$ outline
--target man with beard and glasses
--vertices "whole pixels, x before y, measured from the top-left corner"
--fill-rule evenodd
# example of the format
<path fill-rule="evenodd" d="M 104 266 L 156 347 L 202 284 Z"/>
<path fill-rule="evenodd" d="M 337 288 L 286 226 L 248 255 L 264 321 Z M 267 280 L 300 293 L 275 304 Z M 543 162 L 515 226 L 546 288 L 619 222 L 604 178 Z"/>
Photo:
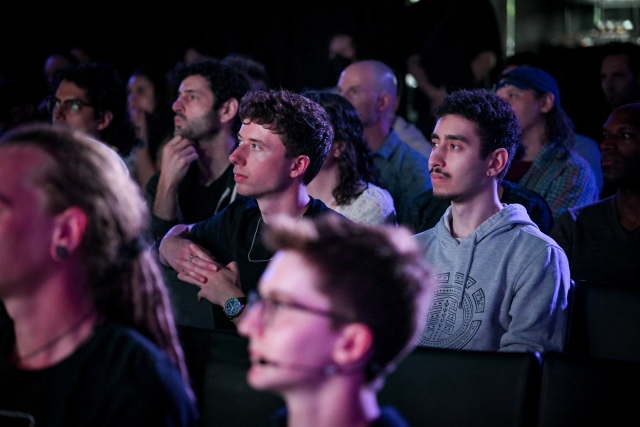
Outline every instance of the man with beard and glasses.
<path fill-rule="evenodd" d="M 175 75 L 179 81 L 178 96 L 172 107 L 175 114 L 175 135 L 162 149 L 160 171 L 150 179 L 146 187 L 146 199 L 152 211 L 150 228 L 153 238 L 157 243 L 173 227 L 181 223 L 192 224 L 206 219 L 220 211 L 237 198 L 236 185 L 229 156 L 237 146 L 237 134 L 241 124 L 238 114 L 239 101 L 248 90 L 249 86 L 244 76 L 233 67 L 212 59 L 177 68 Z M 213 328 L 211 321 L 211 305 L 206 301 L 198 302 L 197 289 L 177 280 L 175 270 L 165 269 L 165 279 L 170 289 L 178 324 L 209 328 Z"/>
<path fill-rule="evenodd" d="M 429 164 L 434 196 L 449 200 L 451 205 L 434 228 L 415 235 L 426 250 L 426 260 L 433 267 L 434 289 L 427 319 L 420 342 L 421 346 L 489 351 L 564 351 L 568 315 L 569 267 L 565 252 L 532 222 L 524 207 L 518 204 L 502 204 L 498 195 L 498 185 L 506 173 L 521 137 L 520 125 L 514 111 L 506 101 L 484 89 L 457 91 L 446 97 L 436 111 L 438 120 L 432 135 L 432 151 Z"/>
<path fill-rule="evenodd" d="M 613 111 L 604 125 L 604 137 L 600 146 L 602 153 L 601 161 L 604 181 L 618 189 L 615 194 L 598 202 L 579 208 L 570 209 L 561 216 L 552 230 L 551 235 L 565 250 L 569 259 L 572 278 L 576 281 L 581 279 L 599 281 L 640 284 L 640 265 L 637 260 L 640 249 L 640 103 L 622 105 Z"/>

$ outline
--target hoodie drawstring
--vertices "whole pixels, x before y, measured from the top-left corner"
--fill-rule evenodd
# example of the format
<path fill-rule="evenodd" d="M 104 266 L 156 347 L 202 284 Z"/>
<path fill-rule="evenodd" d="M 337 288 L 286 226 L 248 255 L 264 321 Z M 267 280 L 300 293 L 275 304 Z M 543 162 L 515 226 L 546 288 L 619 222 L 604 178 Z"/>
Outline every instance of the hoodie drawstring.
<path fill-rule="evenodd" d="M 463 279 L 462 288 L 460 296 L 459 304 L 459 308 L 462 308 L 463 304 L 463 300 L 466 288 L 466 284 L 468 279 L 472 263 L 472 261 L 477 244 L 476 235 L 474 235 L 472 243 L 470 247 L 466 266 L 466 270 Z"/>

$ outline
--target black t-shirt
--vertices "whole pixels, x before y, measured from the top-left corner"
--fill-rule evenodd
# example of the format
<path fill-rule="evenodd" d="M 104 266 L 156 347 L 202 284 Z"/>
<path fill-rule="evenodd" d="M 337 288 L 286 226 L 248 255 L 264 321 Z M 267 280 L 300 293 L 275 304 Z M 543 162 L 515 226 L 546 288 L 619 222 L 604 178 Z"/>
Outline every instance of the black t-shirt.
<path fill-rule="evenodd" d="M 96 328 L 95 333 L 70 356 L 53 366 L 38 370 L 23 370 L 8 361 L 13 349 L 15 338 L 12 321 L 5 319 L 0 322 L 0 426 L 93 426 L 198 426 L 198 414 L 195 404 L 188 395 L 178 369 L 160 349 L 136 331 L 113 322 L 108 322 Z M 32 416 L 35 424 L 29 424 Z"/>
<path fill-rule="evenodd" d="M 243 198 L 232 203 L 222 211 L 206 220 L 195 224 L 190 231 L 190 239 L 206 249 L 215 257 L 217 261 L 225 265 L 232 261 L 236 261 L 240 274 L 242 289 L 245 294 L 257 288 L 257 284 L 269 261 L 275 254 L 265 248 L 260 237 L 260 230 L 263 225 L 259 208 L 257 202 L 254 198 Z M 304 214 L 304 218 L 312 218 L 329 211 L 337 215 L 341 215 L 328 207 L 320 200 L 311 198 L 310 206 Z M 221 307 L 213 305 L 215 328 L 235 329 L 235 325 L 224 316 Z"/>
<path fill-rule="evenodd" d="M 221 176 L 208 186 L 199 185 L 199 171 L 197 163 L 193 161 L 184 178 L 180 183 L 178 189 L 178 202 L 180 217 L 170 221 L 164 220 L 152 214 L 150 227 L 153 238 L 158 243 L 172 227 L 180 223 L 190 224 L 205 220 L 220 211 L 236 198 L 243 197 L 235 195 L 235 183 L 233 173 L 233 167 L 231 163 Z M 149 207 L 152 211 L 156 196 L 160 173 L 156 173 L 149 181 L 145 189 L 145 196 Z"/>

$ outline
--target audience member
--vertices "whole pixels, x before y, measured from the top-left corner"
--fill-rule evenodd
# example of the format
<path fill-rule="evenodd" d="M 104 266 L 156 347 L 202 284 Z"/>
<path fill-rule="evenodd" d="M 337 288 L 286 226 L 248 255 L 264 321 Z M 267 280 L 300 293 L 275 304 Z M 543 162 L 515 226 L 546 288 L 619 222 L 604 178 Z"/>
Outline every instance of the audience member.
<path fill-rule="evenodd" d="M 236 198 L 236 185 L 233 174 L 233 167 L 228 158 L 237 145 L 236 135 L 240 127 L 240 119 L 237 113 L 240 100 L 248 90 L 248 84 L 245 78 L 235 69 L 216 60 L 207 60 L 177 69 L 177 78 L 181 81 L 177 98 L 173 105 L 175 116 L 175 136 L 163 146 L 160 171 L 150 179 L 146 188 L 146 197 L 152 209 L 152 233 L 157 242 L 174 226 L 180 223 L 194 223 L 208 218 L 221 210 Z"/>
<path fill-rule="evenodd" d="M 560 105 L 560 97 L 557 83 L 549 73 L 536 67 L 527 66 L 516 68 L 504 74 L 498 84 L 496 93 L 511 104 L 519 120 L 522 132 L 523 156 L 513 162 L 505 179 L 520 184 L 544 197 L 552 211 L 555 221 L 567 208 L 582 206 L 598 200 L 599 195 L 593 170 L 584 159 L 572 150 L 574 132 L 572 123 Z"/>
<path fill-rule="evenodd" d="M 57 75 L 60 71 L 73 65 L 78 65 L 78 61 L 74 56 L 67 52 L 59 50 L 53 50 L 45 60 L 43 72 L 45 78 L 46 86 L 48 93 L 55 93 L 59 79 L 58 79 Z"/>
<path fill-rule="evenodd" d="M 632 42 L 612 42 L 602 46 L 601 75 L 601 84 L 602 90 L 607 101 L 613 109 L 629 103 L 633 103 L 640 102 L 640 46 Z"/>
<path fill-rule="evenodd" d="M 119 72 L 110 64 L 102 63 L 93 63 L 85 65 L 70 66 L 60 71 L 57 87 L 55 94 L 47 99 L 48 109 L 52 116 L 52 123 L 64 123 L 72 129 L 82 131 L 108 145 L 119 154 L 132 171 L 135 166 L 131 153 L 134 147 L 139 143 L 132 125 L 128 120 L 126 87 L 120 76 Z"/>
<path fill-rule="evenodd" d="M 325 216 L 313 222 L 306 220 L 277 223 L 268 229 L 267 242 L 277 253 L 259 283 L 259 293 L 253 294 L 252 303 L 239 324 L 239 332 L 248 337 L 252 365 L 247 376 L 249 384 L 256 389 L 273 392 L 283 397 L 287 406 L 271 416 L 267 426 L 408 426 L 393 406 L 379 407 L 376 394 L 383 386 L 386 375 L 415 347 L 422 326 L 426 319 L 429 272 L 415 241 L 406 229 L 389 226 L 366 226 L 332 216 Z"/>
<path fill-rule="evenodd" d="M 576 281 L 581 279 L 608 282 L 623 282 L 640 284 L 640 264 L 637 259 L 640 252 L 640 103 L 630 103 L 617 108 L 613 111 L 604 125 L 604 138 L 601 144 L 602 154 L 602 167 L 605 181 L 614 185 L 617 189 L 615 194 L 596 203 L 579 208 L 571 208 L 561 216 L 550 234 L 566 252 L 569 260 L 572 278 Z"/>
<path fill-rule="evenodd" d="M 222 62 L 237 69 L 248 81 L 250 90 L 256 91 L 261 90 L 265 91 L 269 89 L 269 80 L 266 66 L 250 56 L 245 54 L 232 53 L 225 56 L 222 60 Z"/>
<path fill-rule="evenodd" d="M 6 310 L 0 318 L 0 425 L 95 426 L 197 426 L 198 415 L 168 300 L 155 258 L 143 236 L 147 221 L 147 209 L 138 189 L 111 151 L 104 145 L 88 138 L 84 134 L 54 125 L 39 123 L 14 129 L 0 140 L 0 199 L 2 204 L 0 261 L 3 274 L 0 278 L 0 297 Z"/>
<path fill-rule="evenodd" d="M 159 153 L 162 147 L 173 135 L 174 124 L 173 119 L 173 114 L 168 96 L 165 76 L 145 67 L 134 69 L 129 78 L 127 84 L 128 100 L 127 104 L 129 119 L 135 127 L 136 135 L 143 144 L 135 148 L 136 178 L 141 187 L 145 188 L 150 178 L 160 170 Z"/>
<path fill-rule="evenodd" d="M 562 92 L 563 74 L 561 69 L 550 59 L 531 51 L 524 51 L 505 58 L 505 66 L 502 71 L 502 76 L 516 68 L 522 66 L 532 66 L 543 70 L 550 74 L 556 82 L 560 92 Z M 588 162 L 592 169 L 595 175 L 598 192 L 602 191 L 603 185 L 602 169 L 600 163 L 601 155 L 598 143 L 591 138 L 583 134 L 574 131 L 574 139 L 573 150 Z"/>
<path fill-rule="evenodd" d="M 341 72 L 349 65 L 362 59 L 358 50 L 361 46 L 361 42 L 356 41 L 356 29 L 351 30 L 336 30 L 330 40 L 329 47 L 329 55 L 328 55 L 330 67 L 329 75 L 335 77 L 327 83 L 320 86 L 326 90 L 340 92 L 336 84 L 340 77 Z M 418 128 L 399 113 L 400 107 L 402 82 L 396 72 L 396 78 L 398 93 L 395 98 L 393 109 L 392 127 L 398 135 L 401 140 L 405 142 L 428 159 L 431 147 L 429 142 Z"/>
<path fill-rule="evenodd" d="M 229 156 L 237 146 L 237 133 L 241 125 L 238 111 L 240 100 L 248 90 L 248 83 L 241 73 L 217 60 L 206 60 L 187 66 L 179 65 L 175 70 L 175 78 L 180 81 L 177 100 L 172 104 L 175 115 L 175 136 L 163 146 L 160 163 L 160 169 L 149 181 L 146 187 L 145 196 L 152 210 L 151 232 L 157 244 L 173 226 L 182 223 L 189 224 L 205 220 L 223 209 L 237 198 L 237 188 Z M 177 324 L 214 329 L 211 304 L 207 299 L 199 301 L 197 288 L 186 284 L 177 278 L 177 272 L 170 268 L 162 268 L 164 276 L 171 293 Z"/>
<path fill-rule="evenodd" d="M 321 201 L 307 195 L 306 187 L 318 173 L 329 151 L 334 136 L 329 117 L 319 104 L 301 95 L 285 90 L 249 92 L 241 101 L 239 113 L 243 124 L 238 134 L 239 145 L 229 157 L 234 166 L 233 171 L 238 193 L 246 197 L 237 199 L 215 215 L 194 225 L 180 224 L 170 230 L 160 244 L 160 261 L 178 271 L 178 278 L 201 288 L 197 296 L 213 303 L 213 315 L 216 328 L 235 329 L 234 322 L 243 310 L 247 293 L 256 288 L 258 281 L 273 253 L 265 248 L 259 236 L 261 223 L 270 224 L 276 215 L 286 215 L 293 218 L 314 217 L 326 212 L 333 212 Z"/>
<path fill-rule="evenodd" d="M 564 351 L 568 316 L 569 266 L 563 250 L 531 221 L 524 208 L 517 204 L 506 205 L 499 202 L 498 184 L 507 171 L 521 137 L 520 125 L 513 110 L 506 101 L 484 89 L 457 91 L 446 97 L 436 111 L 438 120 L 432 136 L 433 151 L 429 160 L 434 196 L 449 200 L 451 205 L 434 228 L 416 235 L 418 241 L 426 250 L 426 260 L 433 267 L 435 289 L 420 344 L 424 346 L 472 350 L 529 351 Z"/>
<path fill-rule="evenodd" d="M 365 140 L 374 154 L 374 163 L 380 171 L 384 187 L 389 191 L 393 199 L 399 224 L 415 229 L 414 225 L 408 223 L 405 216 L 413 199 L 431 189 L 427 159 L 400 139 L 392 126 L 396 105 L 396 98 L 398 91 L 397 80 L 394 71 L 383 63 L 375 60 L 363 60 L 353 63 L 344 69 L 338 82 L 339 93 L 354 105 L 363 123 Z"/>
<path fill-rule="evenodd" d="M 308 195 L 324 202 L 327 206 L 356 222 L 367 224 L 388 223 L 396 224 L 396 216 L 392 198 L 388 191 L 380 187 L 379 172 L 373 161 L 373 156 L 364 139 L 362 122 L 355 108 L 349 101 L 339 95 L 325 91 L 311 91 L 302 92 L 304 96 L 320 104 L 329 115 L 334 132 L 334 136 L 330 151 L 318 174 L 307 186 Z"/>

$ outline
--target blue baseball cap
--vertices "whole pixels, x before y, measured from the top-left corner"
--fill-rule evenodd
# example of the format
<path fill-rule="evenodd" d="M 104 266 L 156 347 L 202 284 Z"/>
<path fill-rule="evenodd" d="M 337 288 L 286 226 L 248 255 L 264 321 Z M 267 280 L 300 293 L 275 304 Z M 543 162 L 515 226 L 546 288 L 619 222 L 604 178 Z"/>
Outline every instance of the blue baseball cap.
<path fill-rule="evenodd" d="M 512 85 L 524 90 L 529 89 L 533 89 L 543 93 L 552 93 L 555 99 L 554 103 L 560 110 L 560 97 L 558 85 L 554 78 L 547 72 L 539 68 L 527 66 L 520 66 L 502 75 L 499 82 L 496 86 L 496 90 L 508 85 Z"/>

